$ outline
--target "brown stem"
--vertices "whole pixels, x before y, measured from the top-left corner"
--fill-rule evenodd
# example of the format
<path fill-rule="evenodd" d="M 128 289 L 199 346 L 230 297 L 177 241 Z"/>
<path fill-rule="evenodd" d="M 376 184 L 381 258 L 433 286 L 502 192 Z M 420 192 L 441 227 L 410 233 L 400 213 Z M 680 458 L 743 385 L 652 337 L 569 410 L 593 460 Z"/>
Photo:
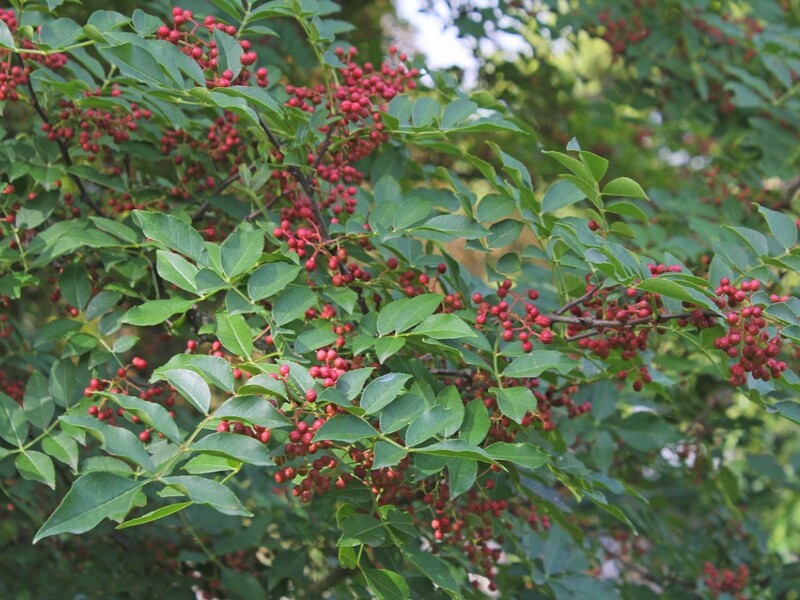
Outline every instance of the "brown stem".
<path fill-rule="evenodd" d="M 473 376 L 474 372 L 472 369 L 462 369 L 440 368 L 429 368 L 429 373 L 433 375 L 439 375 L 448 376 L 469 378 Z"/>
<path fill-rule="evenodd" d="M 312 164 L 312 171 L 305 177 L 298 166 L 288 166 L 287 170 L 299 183 L 309 200 L 319 230 L 321 241 L 325 243 L 331 241 L 328 228 L 315 197 L 315 190 L 313 184 L 313 174 L 321 162 L 331 142 L 333 129 L 331 124 L 325 139 L 320 146 Z M 280 153 L 281 149 L 280 142 L 265 121 L 259 116 L 259 124 L 276 150 Z M 361 291 L 358 291 L 358 304 L 363 314 L 367 314 L 369 310 Z M 340 261 L 339 270 L 342 275 L 347 274 L 347 268 Z"/>
<path fill-rule="evenodd" d="M 81 178 L 73 173 L 67 173 L 78 189 L 81 201 L 88 206 L 99 216 L 104 217 L 104 213 L 100 207 L 91 199 Z M 27 87 L 29 92 L 32 105 L 44 123 L 51 127 L 50 121 L 46 112 L 39 101 L 33 86 L 30 76 L 27 76 Z M 69 153 L 69 148 L 63 140 L 57 136 L 55 140 L 58 146 L 63 159 L 67 167 L 73 167 L 74 164 Z M 21 67 L 24 71 L 25 65 L 21 58 L 17 55 Z"/>
<path fill-rule="evenodd" d="M 612 328 L 620 328 L 648 324 L 654 325 L 671 320 L 693 317 L 694 312 L 683 312 L 679 313 L 655 314 L 645 317 L 623 321 L 619 320 L 610 320 L 596 319 L 589 317 L 568 317 L 556 314 L 544 315 L 553 322 L 557 322 L 580 325 L 591 328 L 591 330 L 586 331 L 569 338 L 565 338 L 565 341 L 569 342 L 591 337 L 601 332 L 597 329 Z M 720 317 L 715 311 L 706 310 L 701 312 L 705 318 Z"/>
<path fill-rule="evenodd" d="M 671 313 L 663 314 L 656 313 L 650 316 L 627 320 L 613 320 L 597 319 L 590 317 L 568 316 L 553 314 L 545 315 L 551 322 L 555 322 L 579 325 L 594 328 L 614 328 L 627 327 L 645 324 L 656 324 L 675 319 L 688 318 L 694 315 L 694 312 Z M 707 318 L 720 316 L 715 312 L 708 310 L 704 310 L 701 315 Z"/>
<path fill-rule="evenodd" d="M 556 315 L 560 315 L 565 313 L 571 309 L 572 307 L 580 305 L 593 296 L 598 292 L 600 288 L 595 286 L 588 291 L 580 297 L 567 303 L 558 309 L 553 313 Z"/>

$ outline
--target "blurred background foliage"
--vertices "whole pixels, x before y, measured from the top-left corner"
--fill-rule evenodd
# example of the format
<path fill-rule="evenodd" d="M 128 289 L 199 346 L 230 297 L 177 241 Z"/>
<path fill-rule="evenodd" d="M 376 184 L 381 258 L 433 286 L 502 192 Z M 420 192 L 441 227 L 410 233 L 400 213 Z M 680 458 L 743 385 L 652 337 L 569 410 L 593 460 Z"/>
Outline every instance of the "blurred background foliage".
<path fill-rule="evenodd" d="M 798 0 L 711 1 L 681 0 L 427 0 L 418 6 L 445 29 L 454 29 L 471 55 L 472 66 L 429 73 L 446 93 L 480 97 L 482 105 L 502 104 L 533 137 L 497 134 L 492 139 L 527 166 L 542 193 L 561 169 L 540 150 L 562 149 L 573 136 L 586 148 L 611 160 L 611 177 L 625 175 L 645 183 L 660 218 L 646 226 L 629 226 L 630 244 L 659 261 L 676 254 L 701 273 L 720 225 L 746 223 L 755 203 L 797 213 L 800 184 L 800 6 Z M 606 440 L 621 426 L 622 415 L 603 414 L 603 398 L 592 397 L 594 419 L 569 421 L 563 428 L 564 439 L 592 457 L 593 465 L 646 490 L 647 505 L 632 499 L 627 509 L 642 536 L 638 538 L 621 528 L 610 537 L 592 505 L 581 518 L 587 536 L 597 529 L 597 556 L 630 571 L 623 578 L 630 598 L 659 597 L 658 589 L 672 589 L 675 597 L 704 597 L 700 560 L 724 567 L 748 566 L 757 584 L 769 582 L 766 598 L 797 598 L 800 587 L 800 443 L 795 425 L 770 415 L 722 385 L 711 368 L 689 370 L 670 419 L 687 442 L 675 451 L 664 451 L 663 428 L 649 430 L 647 421 L 627 433 L 626 446 L 613 453 Z M 152 530 L 133 530 L 124 536 L 105 533 L 65 542 L 44 561 L 42 549 L 29 546 L 18 523 L 36 504 L 3 512 L 0 524 L 0 597 L 44 598 L 59 588 L 66 596 L 91 584 L 97 598 L 183 598 L 175 564 L 203 560 L 202 552 L 186 550 L 182 533 L 162 528 L 163 539 L 152 539 Z M 392 41 L 424 63 L 424 52 L 437 53 L 437 39 L 419 45 L 412 26 L 390 0 L 344 1 L 338 18 L 355 26 L 341 36 L 359 49 L 361 57 L 378 64 Z M 268 24 L 276 35 L 266 35 L 254 45 L 274 81 L 309 81 L 316 61 L 293 22 L 276 19 Z M 311 531 L 304 515 L 279 498 L 272 507 L 285 518 L 280 527 L 307 543 L 282 554 L 286 577 L 300 577 L 326 532 Z M 278 532 L 263 522 L 273 541 L 252 538 L 256 531 L 229 531 L 226 518 L 200 509 L 186 518 L 222 551 L 277 544 Z M 480 175 L 471 164 L 415 148 L 415 162 L 446 164 L 480 189 Z M 92 11 L 111 8 L 106 1 L 40 3 L 42 12 L 56 4 L 59 14 L 83 22 Z M 166 16 L 173 3 L 116 1 L 112 9 L 128 14 L 136 7 Z M 479 133 L 458 138 L 474 154 L 491 160 L 493 152 Z M 34 498 L 41 492 L 32 482 L 17 482 L 14 496 Z M 221 13 L 203 0 L 186 0 L 180 5 L 200 13 Z M 671 357 L 668 348 L 655 359 L 680 371 L 687 357 Z M 269 497 L 269 484 L 254 475 L 249 493 Z M 103 541 L 122 545 L 127 558 L 123 564 L 107 552 Z M 303 597 L 314 597 L 331 582 L 322 581 Z M 636 469 L 644 452 L 653 470 Z M 799 282 L 795 272 L 787 278 L 796 293 Z M 408 152 L 399 141 L 389 152 Z M 164 587 L 172 577 L 177 588 Z"/>

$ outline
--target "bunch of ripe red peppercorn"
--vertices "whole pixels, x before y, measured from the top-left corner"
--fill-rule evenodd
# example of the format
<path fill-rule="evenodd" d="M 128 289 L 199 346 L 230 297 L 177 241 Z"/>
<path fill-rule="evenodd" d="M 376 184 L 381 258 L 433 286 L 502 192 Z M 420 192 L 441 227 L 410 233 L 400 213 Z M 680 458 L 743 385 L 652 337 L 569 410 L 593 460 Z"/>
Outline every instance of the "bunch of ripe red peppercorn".
<path fill-rule="evenodd" d="M 0 101 L 19 101 L 18 89 L 28 84 L 31 69 L 24 65 L 24 61 L 31 60 L 39 63 L 52 70 L 56 70 L 64 66 L 67 61 L 67 55 L 62 53 L 39 54 L 25 53 L 19 53 L 20 64 L 13 64 L 14 52 L 0 47 Z M 14 10 L 0 8 L 0 21 L 4 22 L 12 34 L 17 31 L 19 24 Z M 28 39 L 23 39 L 18 42 L 21 49 L 34 50 L 38 47 Z"/>
<path fill-rule="evenodd" d="M 704 565 L 705 583 L 714 598 L 724 593 L 730 594 L 738 600 L 744 600 L 747 595 L 740 593 L 747 586 L 749 578 L 749 571 L 745 564 L 740 565 L 736 572 L 726 568 L 721 572 L 711 563 L 707 561 Z"/>
<path fill-rule="evenodd" d="M 206 74 L 206 87 L 211 88 L 246 84 L 253 74 L 246 67 L 255 64 L 258 55 L 251 49 L 251 42 L 247 40 L 232 40 L 241 47 L 242 52 L 238 60 L 243 68 L 235 72 L 229 68 L 221 70 L 220 53 L 217 41 L 212 34 L 217 31 L 226 36 L 236 36 L 237 28 L 219 21 L 213 16 L 206 16 L 201 23 L 196 21 L 192 11 L 175 6 L 172 10 L 173 20 L 172 28 L 166 25 L 159 27 L 156 33 L 157 37 L 177 46 L 182 52 L 193 59 Z M 259 87 L 268 87 L 268 72 L 264 67 L 255 71 L 256 82 Z M 207 36 L 200 35 L 201 32 L 206 32 Z"/>
<path fill-rule="evenodd" d="M 727 333 L 714 341 L 715 348 L 726 351 L 729 357 L 739 359 L 730 368 L 731 373 L 730 382 L 734 385 L 745 384 L 748 372 L 757 380 L 768 381 L 772 378 L 779 378 L 788 365 L 776 358 L 779 354 L 781 341 L 778 333 L 771 335 L 767 329 L 767 322 L 764 318 L 762 306 L 752 304 L 752 295 L 761 288 L 758 280 L 743 281 L 738 287 L 732 284 L 728 278 L 723 278 L 716 290 L 718 307 L 727 311 L 726 320 L 728 327 Z M 781 301 L 787 299 L 773 296 L 771 302 Z"/>

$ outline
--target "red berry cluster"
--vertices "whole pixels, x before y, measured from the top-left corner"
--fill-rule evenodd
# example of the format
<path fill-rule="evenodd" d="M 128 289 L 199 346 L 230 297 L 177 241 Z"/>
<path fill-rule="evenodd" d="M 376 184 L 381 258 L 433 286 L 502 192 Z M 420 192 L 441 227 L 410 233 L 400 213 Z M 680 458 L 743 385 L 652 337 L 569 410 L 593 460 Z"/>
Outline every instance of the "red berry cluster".
<path fill-rule="evenodd" d="M 207 88 L 228 87 L 232 85 L 246 85 L 253 74 L 246 68 L 242 69 L 238 75 L 228 69 L 220 71 L 219 50 L 216 39 L 206 39 L 198 34 L 204 30 L 209 38 L 217 30 L 229 36 L 235 36 L 238 31 L 236 27 L 219 21 L 213 16 L 207 16 L 199 23 L 190 10 L 174 7 L 172 11 L 173 19 L 172 27 L 163 24 L 156 32 L 157 37 L 178 46 L 183 53 L 192 58 L 206 74 L 206 84 Z M 247 40 L 237 40 L 243 51 L 239 59 L 242 67 L 252 66 L 258 58 L 255 52 L 251 50 L 251 43 Z M 261 68 L 256 71 L 257 85 L 264 87 L 268 86 L 267 69 Z"/>
<path fill-rule="evenodd" d="M 475 292 L 472 296 L 473 303 L 478 304 L 476 320 L 476 325 L 479 329 L 484 328 L 490 322 L 499 325 L 502 330 L 501 337 L 506 342 L 520 341 L 523 352 L 530 352 L 533 348 L 533 340 L 537 338 L 541 344 L 549 345 L 553 339 L 553 333 L 550 328 L 552 320 L 541 314 L 539 310 L 531 301 L 538 299 L 539 295 L 537 291 L 532 289 L 527 290 L 524 296 L 511 292 L 513 285 L 511 279 L 506 279 L 498 286 L 497 295 L 498 301 L 493 304 L 485 300 L 481 294 Z M 512 298 L 510 304 L 505 298 Z"/>
<path fill-rule="evenodd" d="M 776 190 L 772 191 L 764 188 L 756 189 L 740 179 L 739 172 L 735 170 L 728 173 L 724 172 L 718 165 L 703 170 L 702 175 L 704 182 L 708 189 L 708 193 L 699 199 L 703 202 L 719 205 L 727 199 L 733 197 L 748 206 L 753 202 L 766 206 L 772 206 L 779 205 L 782 201 L 781 195 Z M 726 99 L 729 103 L 731 98 Z"/>
<path fill-rule="evenodd" d="M 175 164 L 184 167 L 180 180 L 169 192 L 172 197 L 188 200 L 192 197 L 194 191 L 211 190 L 218 184 L 217 178 L 209 174 L 209 165 L 199 161 L 187 163 L 186 156 L 198 152 L 212 161 L 214 172 L 231 175 L 238 172 L 240 165 L 244 163 L 248 146 L 242 140 L 238 127 L 239 116 L 226 111 L 222 115 L 216 118 L 204 138 L 198 139 L 183 130 L 165 130 L 160 140 L 162 154 L 168 155 L 177 150 L 173 160 Z"/>
<path fill-rule="evenodd" d="M 599 21 L 606 27 L 602 37 L 611 47 L 614 54 L 619 55 L 624 54 L 628 45 L 640 43 L 649 37 L 651 31 L 649 26 L 645 25 L 643 21 L 641 12 L 637 11 L 633 13 L 630 21 L 623 17 L 616 20 L 612 19 L 609 10 L 603 10 L 598 15 Z M 651 0 L 648 6 L 653 7 L 655 3 Z M 641 1 L 636 3 L 641 6 Z"/>
<path fill-rule="evenodd" d="M 167 409 L 175 405 L 176 393 L 170 386 L 155 385 L 150 387 L 143 386 L 130 379 L 130 369 L 137 373 L 146 370 L 148 366 L 147 360 L 137 356 L 132 358 L 128 365 L 118 368 L 115 379 L 103 380 L 96 378 L 91 379 L 84 389 L 84 396 L 90 398 L 98 392 L 106 390 L 111 393 L 123 394 L 136 396 L 145 401 L 162 403 Z M 122 426 L 117 422 L 117 417 L 127 416 L 122 406 L 115 409 L 110 406 L 107 398 L 103 397 L 99 403 L 90 405 L 87 410 L 88 414 L 113 426 Z M 146 427 L 138 433 L 138 437 L 141 442 L 146 443 L 151 442 L 153 429 Z M 141 424 L 141 419 L 137 416 L 132 414 L 126 417 L 130 423 L 137 425 Z M 170 409 L 170 416 L 175 416 Z"/>
<path fill-rule="evenodd" d="M 747 596 L 740 592 L 748 585 L 749 575 L 748 569 L 745 564 L 740 565 L 736 572 L 726 568 L 720 572 L 712 563 L 708 561 L 704 563 L 703 571 L 705 575 L 704 583 L 715 599 L 722 594 L 727 594 L 731 595 L 738 600 L 744 600 Z"/>
<path fill-rule="evenodd" d="M 25 386 L 25 382 L 21 380 L 11 378 L 5 369 L 0 369 L 0 391 L 1 391 L 16 401 L 21 404 L 23 400 Z"/>
<path fill-rule="evenodd" d="M 78 143 L 86 155 L 85 159 L 90 162 L 95 161 L 101 150 L 107 160 L 111 160 L 115 153 L 109 146 L 103 143 L 102 138 L 108 136 L 117 144 L 129 141 L 131 132 L 138 130 L 140 120 L 149 120 L 153 113 L 148 109 L 140 108 L 136 103 L 131 102 L 128 109 L 119 104 L 112 107 L 105 105 L 101 108 L 92 108 L 90 99 L 102 97 L 104 93 L 99 89 L 92 91 L 86 91 L 84 95 L 89 101 L 85 107 L 66 100 L 59 100 L 59 109 L 52 123 L 42 123 L 41 127 L 49 140 L 71 141 L 78 134 Z M 111 168 L 111 174 L 117 176 L 123 174 L 120 167 Z M 120 94 L 120 90 L 116 88 L 110 92 L 110 96 L 117 98 Z"/>
<path fill-rule="evenodd" d="M 748 372 L 756 379 L 767 381 L 773 378 L 779 378 L 787 366 L 785 362 L 776 359 L 780 352 L 780 334 L 771 336 L 767 330 L 767 321 L 763 318 L 763 307 L 752 304 L 752 294 L 760 289 L 760 282 L 756 280 L 744 281 L 738 286 L 732 285 L 728 278 L 723 278 L 716 290 L 718 306 L 724 310 L 734 309 L 726 314 L 727 332 L 713 342 L 716 349 L 725 350 L 729 357 L 738 359 L 730 368 L 731 373 L 730 382 L 734 385 L 742 385 L 746 383 Z"/>
<path fill-rule="evenodd" d="M 13 102 L 19 100 L 18 88 L 27 85 L 31 69 L 23 64 L 27 60 L 33 60 L 52 70 L 56 70 L 64 66 L 67 61 L 67 56 L 62 53 L 42 54 L 20 53 L 19 57 L 22 64 L 12 64 L 14 55 L 10 50 L 0 49 L 0 102 L 8 100 Z M 0 18 L 6 25 L 12 34 L 16 32 L 19 25 L 14 10 L 0 8 Z M 33 50 L 38 47 L 27 39 L 17 41 L 22 49 Z"/>
<path fill-rule="evenodd" d="M 340 48 L 336 50 L 339 57 L 348 61 L 339 71 L 340 83 L 330 87 L 320 84 L 312 88 L 287 85 L 286 92 L 291 96 L 286 106 L 313 113 L 318 106 L 323 105 L 334 122 L 321 126 L 320 131 L 330 139 L 334 137 L 338 140 L 336 147 L 329 150 L 326 143 L 320 154 L 309 153 L 307 161 L 316 171 L 306 186 L 287 170 L 276 170 L 272 177 L 279 189 L 268 194 L 265 204 L 269 205 L 280 198 L 287 200 L 281 209 L 281 235 L 291 239 L 293 228 L 305 228 L 315 223 L 316 217 L 307 194 L 308 186 L 322 195 L 321 208 L 328 209 L 335 215 L 332 222 L 339 222 L 339 217 L 355 212 L 357 187 L 363 180 L 363 175 L 353 164 L 371 154 L 388 139 L 380 112 L 386 108 L 389 101 L 404 91 L 415 87 L 419 70 L 405 66 L 407 57 L 392 46 L 390 50 L 391 62 L 385 62 L 379 70 L 369 63 L 359 65 L 353 60 L 357 51 L 353 48 L 346 52 Z"/>
<path fill-rule="evenodd" d="M 9 321 L 9 316 L 6 314 L 0 314 L 0 339 L 7 339 L 13 333 L 14 329 L 13 325 Z"/>

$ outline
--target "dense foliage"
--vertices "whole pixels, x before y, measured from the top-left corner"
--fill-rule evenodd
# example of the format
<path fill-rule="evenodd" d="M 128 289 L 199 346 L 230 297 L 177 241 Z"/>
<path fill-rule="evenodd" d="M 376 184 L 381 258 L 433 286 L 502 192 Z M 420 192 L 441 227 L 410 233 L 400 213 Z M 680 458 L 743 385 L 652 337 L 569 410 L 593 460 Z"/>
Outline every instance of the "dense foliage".
<path fill-rule="evenodd" d="M 800 15 L 795 1 L 450 2 L 452 23 L 475 48 L 476 84 L 464 87 L 456 71 L 432 73 L 379 29 L 394 18 L 386 2 L 336 4 L 326 0 L 215 0 L 176 7 L 154 0 L 124 14 L 78 2 L 19 0 L 0 10 L 0 178 L 0 514 L 0 593 L 5 598 L 482 598 L 795 598 L 800 585 L 798 521 L 800 313 L 796 205 L 800 120 Z M 524 40 L 533 52 L 503 57 L 499 32 Z"/>

